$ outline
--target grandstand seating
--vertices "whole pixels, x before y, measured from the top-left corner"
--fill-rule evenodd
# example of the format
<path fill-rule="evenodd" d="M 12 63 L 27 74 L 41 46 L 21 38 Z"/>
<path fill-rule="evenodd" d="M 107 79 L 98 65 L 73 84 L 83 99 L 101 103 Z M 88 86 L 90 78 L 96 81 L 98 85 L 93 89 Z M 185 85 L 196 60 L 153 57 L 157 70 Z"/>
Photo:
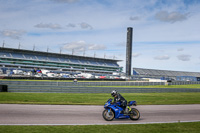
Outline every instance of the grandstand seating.
<path fill-rule="evenodd" d="M 59 58 L 55 57 L 47 57 L 48 61 L 56 62 L 60 62 Z"/>
<path fill-rule="evenodd" d="M 84 60 L 79 60 L 79 62 L 81 62 L 83 64 L 89 64 L 88 61 Z"/>
<path fill-rule="evenodd" d="M 151 76 L 163 77 L 161 76 L 165 77 L 172 77 L 183 76 L 187 76 L 200 77 L 200 72 L 189 72 L 177 71 L 161 70 L 150 69 L 138 68 L 133 68 L 134 73 L 133 71 L 133 73 L 136 75 L 145 76 L 143 77 L 147 76 L 145 77 Z"/>
<path fill-rule="evenodd" d="M 96 61 L 93 61 L 89 60 L 88 62 L 93 65 L 98 65 Z"/>
<path fill-rule="evenodd" d="M 70 59 L 69 58 L 70 62 L 75 63 L 81 63 L 76 59 Z"/>
<path fill-rule="evenodd" d="M 36 55 L 27 54 L 13 53 L 0 52 L 0 56 L 5 57 L 10 57 L 20 59 L 36 60 L 46 61 L 57 62 L 68 62 L 75 63 L 80 64 L 78 63 L 87 64 L 95 65 L 104 66 L 109 66 L 114 67 L 112 66 L 116 67 L 120 67 L 119 66 L 117 63 L 103 62 L 100 61 L 98 62 L 90 60 L 86 60 L 70 59 L 53 57 L 46 56 Z"/>
<path fill-rule="evenodd" d="M 105 62 L 98 62 L 98 64 L 104 66 L 105 64 Z"/>
<path fill-rule="evenodd" d="M 0 52 L 0 57 L 11 57 L 10 53 L 4 52 Z"/>
<path fill-rule="evenodd" d="M 28 68 L 32 67 L 32 68 L 36 67 L 43 68 L 53 68 L 58 70 L 60 69 L 74 71 L 88 71 L 95 72 L 108 73 L 112 73 L 117 71 L 120 70 L 122 71 L 122 67 L 121 67 L 116 63 L 120 60 L 105 59 L 99 58 L 86 57 L 69 55 L 61 54 L 49 53 L 45 52 L 33 51 L 16 49 L 4 48 L 0 48 L 0 65 L 6 67 L 4 66 L 11 67 L 16 66 L 22 68 Z"/>
<path fill-rule="evenodd" d="M 31 59 L 36 60 L 37 60 L 37 57 L 33 55 L 27 54 L 23 54 L 25 58 L 26 59 L 28 59 L 33 60 Z"/>

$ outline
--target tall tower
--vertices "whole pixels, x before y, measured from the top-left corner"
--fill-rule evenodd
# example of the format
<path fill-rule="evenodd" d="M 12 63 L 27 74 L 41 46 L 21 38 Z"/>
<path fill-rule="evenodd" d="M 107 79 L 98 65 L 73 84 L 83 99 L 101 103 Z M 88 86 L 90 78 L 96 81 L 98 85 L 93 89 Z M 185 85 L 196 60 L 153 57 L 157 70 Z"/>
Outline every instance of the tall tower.
<path fill-rule="evenodd" d="M 126 53 L 126 76 L 131 76 L 131 64 L 132 60 L 131 62 L 132 58 L 132 34 L 133 28 L 132 27 L 128 27 L 127 30 L 127 38 Z"/>

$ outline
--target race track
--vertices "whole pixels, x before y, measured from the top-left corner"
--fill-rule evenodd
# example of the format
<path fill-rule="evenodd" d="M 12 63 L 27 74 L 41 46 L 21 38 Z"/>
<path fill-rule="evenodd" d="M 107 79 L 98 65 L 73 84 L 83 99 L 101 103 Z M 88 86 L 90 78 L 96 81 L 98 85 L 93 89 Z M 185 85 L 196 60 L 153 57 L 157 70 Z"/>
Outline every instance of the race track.
<path fill-rule="evenodd" d="M 200 104 L 188 105 L 140 105 L 135 107 L 141 112 L 141 118 L 137 121 L 133 121 L 129 119 L 122 119 L 114 120 L 110 122 L 104 120 L 102 116 L 102 111 L 104 110 L 103 106 L 69 105 L 33 105 L 11 104 L 0 104 L 0 125 L 90 125 L 113 124 L 133 124 L 156 123 L 166 123 L 181 122 L 200 121 Z"/>

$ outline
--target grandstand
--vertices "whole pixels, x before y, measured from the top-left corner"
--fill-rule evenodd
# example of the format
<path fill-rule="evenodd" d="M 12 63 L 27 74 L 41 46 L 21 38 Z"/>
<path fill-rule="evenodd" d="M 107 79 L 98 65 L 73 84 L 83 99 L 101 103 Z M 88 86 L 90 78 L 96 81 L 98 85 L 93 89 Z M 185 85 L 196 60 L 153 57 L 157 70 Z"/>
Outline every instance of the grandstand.
<path fill-rule="evenodd" d="M 174 80 L 191 81 L 200 81 L 200 72 L 190 72 L 178 71 L 162 70 L 151 69 L 139 68 L 133 68 L 133 75 L 136 76 L 141 77 L 152 78 L 169 79 Z"/>
<path fill-rule="evenodd" d="M 36 68 L 42 69 L 56 74 L 60 73 L 64 74 L 77 75 L 81 73 L 89 74 L 94 76 L 99 75 L 104 77 L 109 75 L 112 79 L 114 74 L 121 75 L 121 79 L 124 74 L 122 71 L 124 69 L 117 64 L 120 60 L 89 57 L 74 55 L 55 53 L 45 52 L 39 51 L 35 51 L 20 49 L 16 49 L 10 48 L 0 47 L 0 73 L 1 75 L 5 74 L 9 76 L 9 72 L 10 73 L 18 71 L 18 73 L 28 72 L 32 72 Z M 133 68 L 133 78 L 146 78 L 163 79 L 170 80 L 193 81 L 200 81 L 200 72 L 189 72 L 179 71 L 159 70 L 153 69 L 137 68 Z"/>
<path fill-rule="evenodd" d="M 13 71 L 15 69 L 21 69 L 25 71 L 29 71 L 34 69 L 35 68 L 45 69 L 58 72 L 71 73 L 82 72 L 96 74 L 106 74 L 121 73 L 122 71 L 122 67 L 121 67 L 116 63 L 120 61 L 120 60 L 111 59 L 97 58 L 81 56 L 65 54 L 54 53 L 38 51 L 34 51 L 21 49 L 16 49 L 10 48 L 0 47 L 0 68 L 2 72 L 2 73 L 6 73 L 7 70 Z"/>

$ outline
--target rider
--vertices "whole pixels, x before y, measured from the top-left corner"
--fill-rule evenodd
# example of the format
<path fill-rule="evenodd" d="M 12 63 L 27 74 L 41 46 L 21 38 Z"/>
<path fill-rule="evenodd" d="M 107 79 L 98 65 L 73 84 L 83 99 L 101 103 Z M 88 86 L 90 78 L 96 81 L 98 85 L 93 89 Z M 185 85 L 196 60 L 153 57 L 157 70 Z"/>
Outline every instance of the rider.
<path fill-rule="evenodd" d="M 129 113 L 126 111 L 127 103 L 127 102 L 125 98 L 115 90 L 114 89 L 111 93 L 111 96 L 115 97 L 114 98 L 114 103 L 121 102 L 121 105 L 120 105 L 123 109 L 123 113 Z"/>

